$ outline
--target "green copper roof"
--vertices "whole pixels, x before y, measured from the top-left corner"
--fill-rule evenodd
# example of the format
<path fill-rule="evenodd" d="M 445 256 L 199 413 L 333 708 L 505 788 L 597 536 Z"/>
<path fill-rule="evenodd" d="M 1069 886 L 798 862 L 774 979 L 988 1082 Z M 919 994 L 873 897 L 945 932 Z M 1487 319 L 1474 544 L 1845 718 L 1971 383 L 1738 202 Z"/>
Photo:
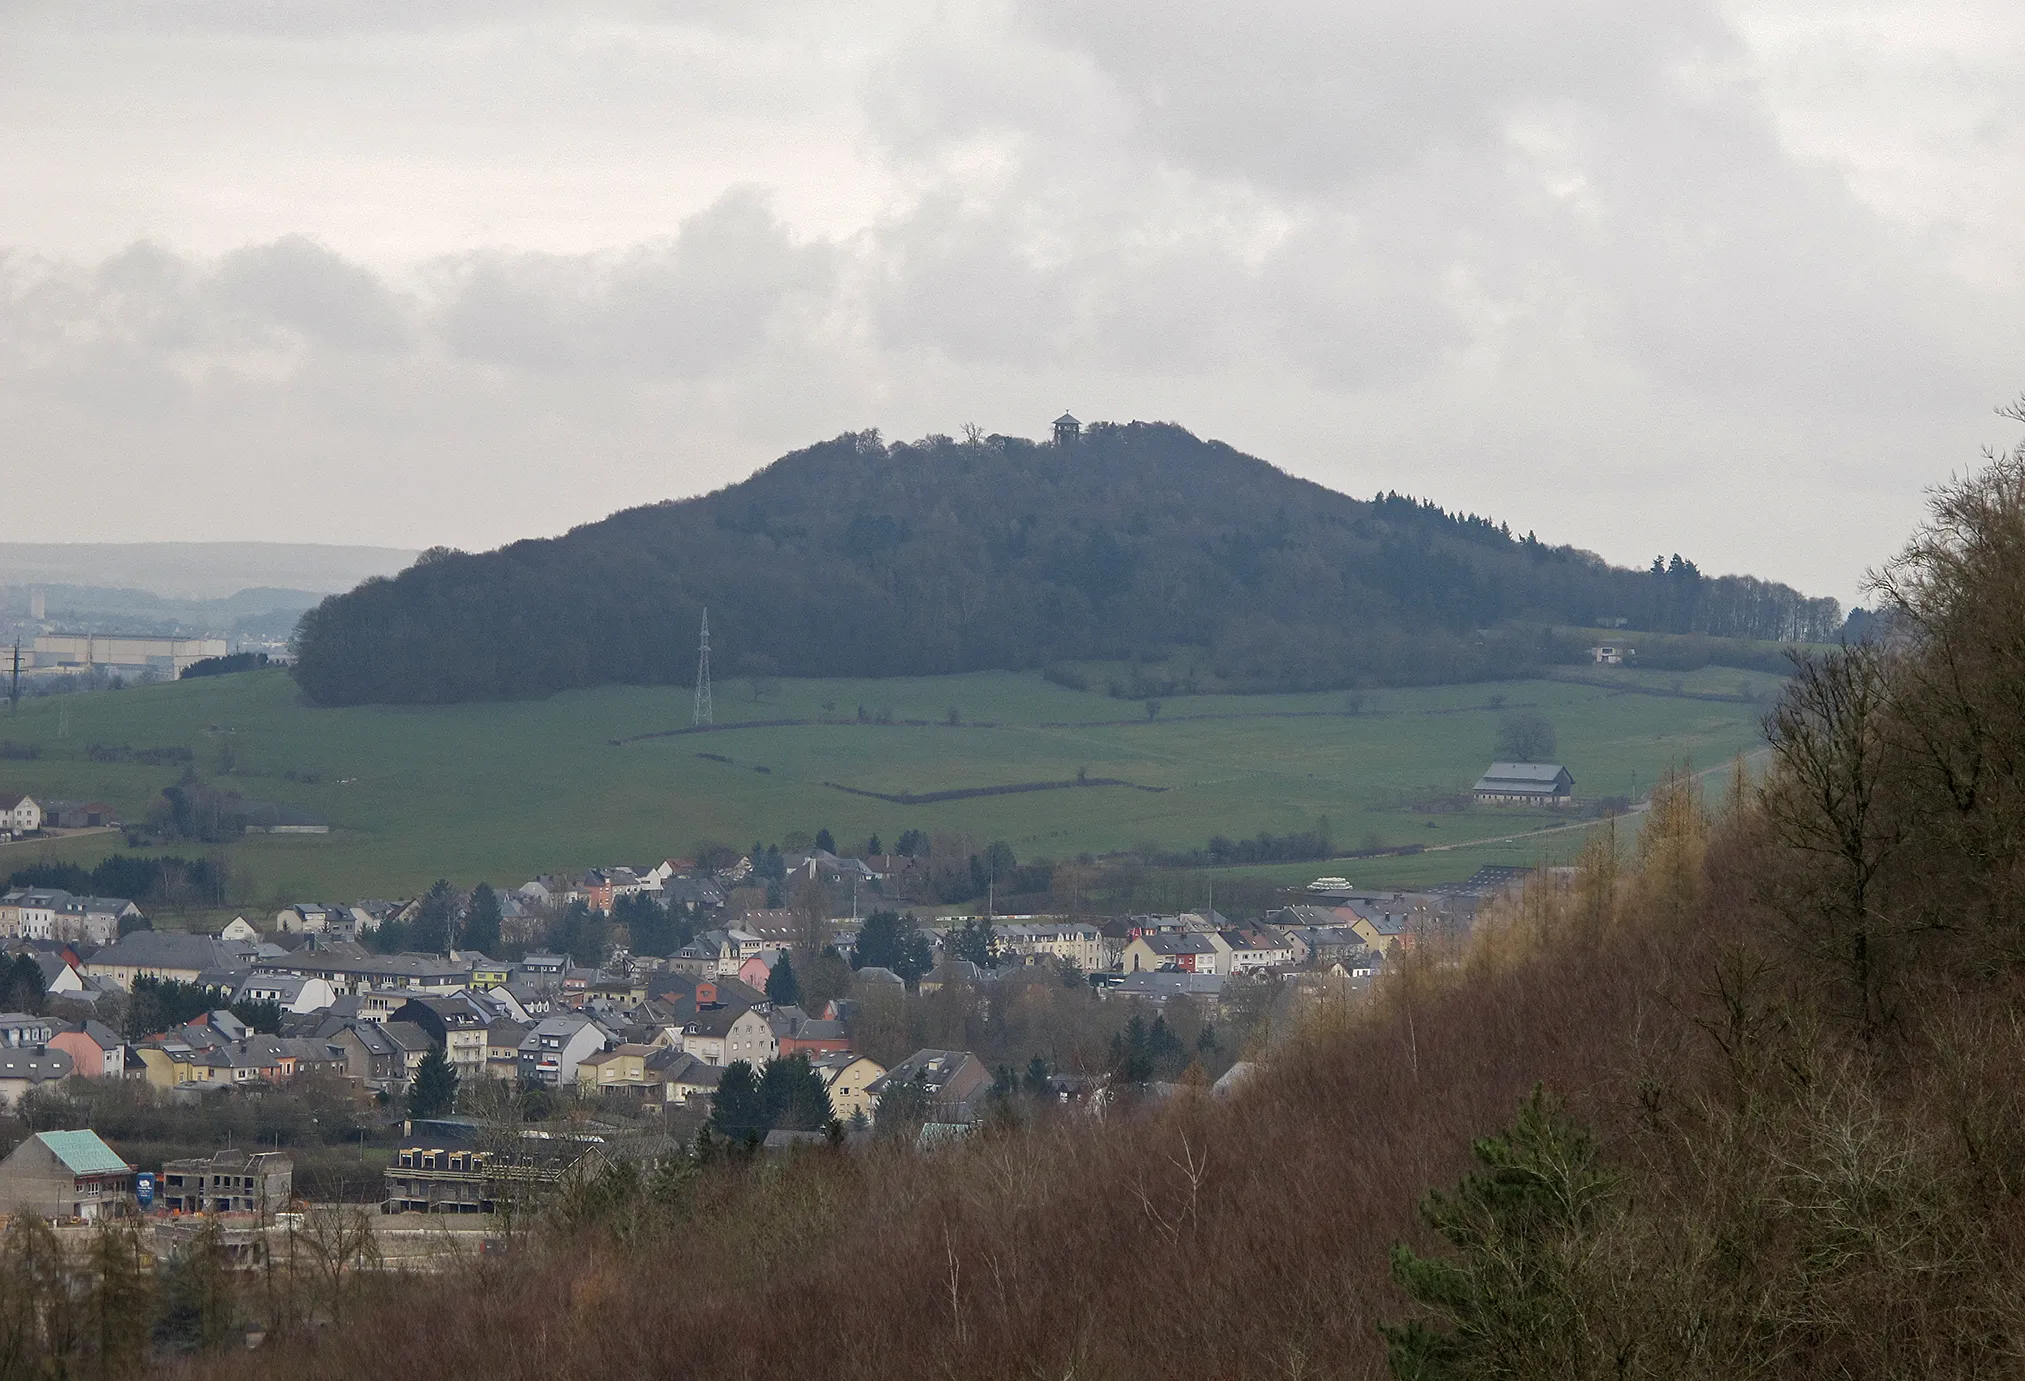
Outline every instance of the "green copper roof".
<path fill-rule="evenodd" d="M 94 1132 L 89 1130 L 42 1132 L 37 1137 L 74 1175 L 128 1171 L 132 1168 Z"/>

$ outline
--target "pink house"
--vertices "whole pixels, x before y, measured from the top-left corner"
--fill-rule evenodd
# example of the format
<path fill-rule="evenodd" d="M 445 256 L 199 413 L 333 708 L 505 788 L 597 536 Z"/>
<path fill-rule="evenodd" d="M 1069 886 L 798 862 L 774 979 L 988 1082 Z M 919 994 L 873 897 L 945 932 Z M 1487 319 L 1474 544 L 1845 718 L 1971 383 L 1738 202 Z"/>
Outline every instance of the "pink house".
<path fill-rule="evenodd" d="M 47 1042 L 50 1047 L 62 1050 L 71 1056 L 75 1075 L 86 1078 L 119 1077 L 124 1074 L 124 1045 L 116 1033 L 98 1021 L 87 1019 L 79 1030 L 60 1032 Z"/>
<path fill-rule="evenodd" d="M 735 976 L 740 981 L 764 993 L 777 951 L 768 951 L 763 954 L 751 956 L 741 963 Z"/>

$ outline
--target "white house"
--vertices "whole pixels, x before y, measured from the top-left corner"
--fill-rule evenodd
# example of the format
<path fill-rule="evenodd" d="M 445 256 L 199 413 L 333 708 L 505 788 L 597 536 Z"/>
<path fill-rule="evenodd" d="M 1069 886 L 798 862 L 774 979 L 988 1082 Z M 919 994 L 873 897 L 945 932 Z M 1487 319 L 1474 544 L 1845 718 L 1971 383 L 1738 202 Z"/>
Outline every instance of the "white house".
<path fill-rule="evenodd" d="M 260 933 L 244 916 L 237 917 L 222 929 L 218 936 L 221 940 L 258 943 L 260 939 Z"/>
<path fill-rule="evenodd" d="M 42 810 L 36 801 L 24 794 L 0 792 L 0 829 L 9 830 L 15 833 L 31 833 L 40 829 L 42 822 Z"/>
<path fill-rule="evenodd" d="M 617 1044 L 616 1037 L 593 1019 L 576 1013 L 546 1017 L 527 1032 L 519 1048 L 519 1073 L 523 1081 L 556 1087 L 575 1082 L 577 1069 L 584 1059 L 600 1050 L 611 1048 Z"/>
<path fill-rule="evenodd" d="M 69 900 L 69 894 L 59 889 L 23 888 L 10 891 L 0 899 L 0 935 L 7 938 L 50 939 L 54 937 L 57 910 L 61 902 Z"/>
<path fill-rule="evenodd" d="M 306 977 L 289 974 L 259 971 L 249 976 L 241 983 L 237 993 L 238 1000 L 249 1002 L 273 1002 L 286 1012 L 301 1014 L 329 1009 L 335 1004 L 338 994 L 332 984 L 323 977 Z"/>
<path fill-rule="evenodd" d="M 1292 965 L 1297 962 L 1296 946 L 1284 934 L 1272 928 L 1263 926 L 1252 930 L 1224 932 L 1221 937 L 1231 948 L 1228 972 L 1234 974 Z"/>
<path fill-rule="evenodd" d="M 723 1007 L 697 1012 L 681 1029 L 682 1050 L 709 1064 L 722 1067 L 742 1058 L 757 1066 L 774 1057 L 778 1049 L 778 1040 L 772 1025 L 757 1009 Z"/>

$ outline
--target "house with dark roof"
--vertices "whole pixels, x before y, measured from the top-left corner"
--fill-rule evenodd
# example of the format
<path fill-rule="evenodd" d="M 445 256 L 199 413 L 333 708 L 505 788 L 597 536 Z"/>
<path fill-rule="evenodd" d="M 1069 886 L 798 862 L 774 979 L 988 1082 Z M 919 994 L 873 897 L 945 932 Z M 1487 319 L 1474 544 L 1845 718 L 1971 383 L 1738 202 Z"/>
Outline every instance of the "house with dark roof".
<path fill-rule="evenodd" d="M 970 1052 L 926 1049 L 918 1051 L 866 1085 L 865 1094 L 882 1102 L 897 1091 L 920 1097 L 926 1122 L 969 1125 L 981 1117 L 992 1078 L 983 1063 Z"/>
<path fill-rule="evenodd" d="M 1571 803 L 1574 779 L 1566 767 L 1559 764 L 1493 762 L 1473 787 L 1473 795 L 1480 804 L 1526 804 L 1559 806 Z"/>
<path fill-rule="evenodd" d="M 359 994 L 372 990 L 446 994 L 462 990 L 469 985 L 471 966 L 468 960 L 454 960 L 442 955 L 412 953 L 370 954 L 351 944 L 306 947 L 293 953 L 259 959 L 253 966 L 261 972 L 323 979 L 338 994 Z"/>
<path fill-rule="evenodd" d="M 118 1078 L 124 1073 L 125 1044 L 115 1031 L 95 1019 L 88 1019 L 73 1028 L 56 1032 L 47 1042 L 51 1048 L 70 1054 L 76 1075 L 87 1078 Z"/>
<path fill-rule="evenodd" d="M 134 1168 L 91 1130 L 46 1131 L 29 1137 L 0 1163 L 0 1212 L 56 1219 L 93 1220 L 125 1214 L 131 1210 Z"/>
<path fill-rule="evenodd" d="M 73 1073 L 75 1066 L 72 1056 L 63 1050 L 46 1045 L 0 1048 L 0 1108 L 12 1109 L 27 1092 L 59 1082 Z"/>
<path fill-rule="evenodd" d="M 1142 971 L 1128 974 L 1098 989 L 1101 997 L 1117 995 L 1139 999 L 1158 1007 L 1177 997 L 1195 998 L 1211 1004 L 1220 1000 L 1227 981 L 1225 975 L 1179 971 Z"/>
<path fill-rule="evenodd" d="M 123 991 L 130 991 L 135 977 L 146 976 L 194 983 L 205 973 L 213 971 L 244 973 L 251 969 L 258 947 L 248 943 L 222 940 L 206 935 L 164 931 L 144 930 L 129 933 L 92 956 L 82 967 L 86 977 L 105 978 Z"/>

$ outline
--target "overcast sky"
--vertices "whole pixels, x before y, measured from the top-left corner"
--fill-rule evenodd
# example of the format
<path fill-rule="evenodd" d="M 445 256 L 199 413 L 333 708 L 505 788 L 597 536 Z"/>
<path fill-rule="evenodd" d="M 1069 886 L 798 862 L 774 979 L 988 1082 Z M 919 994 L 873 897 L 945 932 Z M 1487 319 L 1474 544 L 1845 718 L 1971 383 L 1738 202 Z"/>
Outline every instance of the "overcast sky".
<path fill-rule="evenodd" d="M 543 5 L 512 0 L 0 0 L 0 511 L 14 540 L 289 539 L 477 549 L 733 481 L 788 449 L 847 430 L 1042 434 L 1053 415 L 1173 421 L 1355 495 L 1398 488 L 1634 563 L 1679 550 L 1711 572 L 1750 571 L 1848 600 L 1919 515 L 1924 488 L 2017 434 L 1990 409 L 2025 389 L 2025 8 L 2010 0 L 1888 2 L 1360 0 L 951 0 Z"/>

